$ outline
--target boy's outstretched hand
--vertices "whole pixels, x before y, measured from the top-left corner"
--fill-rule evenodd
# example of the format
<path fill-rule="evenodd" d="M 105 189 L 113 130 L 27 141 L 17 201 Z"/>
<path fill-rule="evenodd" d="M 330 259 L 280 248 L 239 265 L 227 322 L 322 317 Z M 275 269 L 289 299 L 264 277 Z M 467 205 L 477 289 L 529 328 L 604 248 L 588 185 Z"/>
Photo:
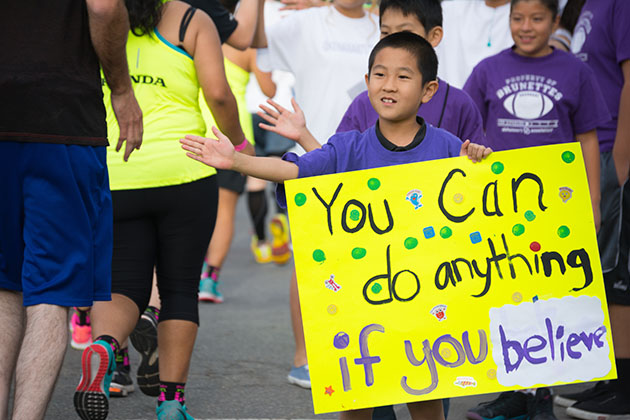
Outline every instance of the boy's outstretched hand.
<path fill-rule="evenodd" d="M 289 139 L 297 142 L 306 128 L 306 122 L 303 112 L 293 97 L 291 100 L 293 112 L 286 109 L 271 99 L 268 99 L 267 102 L 273 109 L 265 105 L 259 105 L 264 112 L 256 112 L 259 116 L 270 124 L 259 123 L 260 128 L 276 133 Z"/>
<path fill-rule="evenodd" d="M 492 153 L 492 149 L 488 147 L 474 143 L 470 142 L 470 140 L 466 140 L 462 145 L 460 151 L 460 156 L 466 156 L 474 162 L 478 162 L 484 159 Z"/>
<path fill-rule="evenodd" d="M 217 140 L 205 138 L 200 136 L 191 135 L 187 135 L 180 141 L 183 149 L 187 151 L 186 155 L 191 158 L 218 169 L 231 169 L 233 165 L 235 153 L 234 147 L 230 140 L 213 125 L 212 130 Z"/>
<path fill-rule="evenodd" d="M 273 107 L 273 109 L 264 105 L 259 106 L 264 112 L 256 112 L 259 116 L 270 124 L 259 123 L 259 127 L 278 134 L 296 142 L 307 151 L 311 151 L 317 148 L 321 147 L 320 143 L 315 139 L 306 126 L 305 115 L 293 97 L 291 100 L 293 112 L 291 112 L 269 98 L 266 102 Z"/>

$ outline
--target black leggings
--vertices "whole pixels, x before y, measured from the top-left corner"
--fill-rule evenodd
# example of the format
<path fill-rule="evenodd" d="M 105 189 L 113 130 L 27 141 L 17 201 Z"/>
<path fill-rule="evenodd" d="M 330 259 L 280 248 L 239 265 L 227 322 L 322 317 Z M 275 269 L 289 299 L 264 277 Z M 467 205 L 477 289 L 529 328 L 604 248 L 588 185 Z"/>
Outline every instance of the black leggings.
<path fill-rule="evenodd" d="M 204 257 L 213 232 L 217 213 L 218 191 L 215 175 L 194 182 L 173 186 L 132 190 L 112 191 L 114 215 L 114 244 L 112 266 L 112 293 L 122 294 L 135 302 L 141 314 L 150 300 L 153 272 L 155 266 L 161 303 L 160 321 L 175 319 L 199 323 L 198 306 L 198 286 Z"/>

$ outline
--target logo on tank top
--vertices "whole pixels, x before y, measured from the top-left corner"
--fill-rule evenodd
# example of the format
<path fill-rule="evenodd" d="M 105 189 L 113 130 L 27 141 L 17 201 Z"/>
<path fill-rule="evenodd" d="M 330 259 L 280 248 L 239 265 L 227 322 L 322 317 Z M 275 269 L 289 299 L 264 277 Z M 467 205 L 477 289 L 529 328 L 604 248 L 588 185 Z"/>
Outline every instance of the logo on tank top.
<path fill-rule="evenodd" d="M 145 84 L 159 86 L 166 87 L 164 80 L 161 77 L 148 75 L 134 75 L 130 75 L 130 76 L 133 83 L 140 84 Z"/>
<path fill-rule="evenodd" d="M 532 75 L 520 75 L 505 80 L 505 85 L 496 92 L 497 97 L 503 100 L 503 106 L 515 119 L 504 118 L 498 119 L 498 125 L 503 133 L 521 133 L 527 135 L 531 134 L 550 133 L 558 127 L 558 119 L 543 119 L 554 107 L 554 101 L 562 100 L 563 94 L 556 88 L 557 82 L 544 76 Z"/>
<path fill-rule="evenodd" d="M 152 85 L 161 86 L 166 88 L 166 86 L 163 78 L 155 76 L 147 75 L 130 75 L 132 82 L 138 84 L 145 84 Z M 105 78 L 101 77 L 101 83 L 102 87 L 107 84 Z"/>
<path fill-rule="evenodd" d="M 586 41 L 586 40 L 592 29 L 592 24 L 593 14 L 589 11 L 585 11 L 580 17 L 578 22 L 574 30 L 574 33 L 571 42 L 571 51 L 579 58 L 583 61 L 587 61 L 588 57 L 587 53 L 582 52 L 582 49 Z"/>

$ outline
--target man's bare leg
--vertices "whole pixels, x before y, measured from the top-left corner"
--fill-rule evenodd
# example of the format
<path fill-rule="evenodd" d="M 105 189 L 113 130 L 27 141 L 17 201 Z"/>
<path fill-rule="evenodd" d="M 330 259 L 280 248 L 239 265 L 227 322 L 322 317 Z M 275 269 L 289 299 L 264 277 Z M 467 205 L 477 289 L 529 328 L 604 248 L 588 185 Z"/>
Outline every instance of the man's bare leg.
<path fill-rule="evenodd" d="M 55 305 L 41 304 L 32 306 L 26 308 L 26 322 L 24 336 L 16 368 L 16 383 L 13 413 L 13 420 L 43 419 L 55 385 L 64 357 L 67 345 L 68 335 L 67 321 L 68 313 L 68 308 Z"/>
<path fill-rule="evenodd" d="M 2 289 L 0 292 L 0 325 L 12 327 L 3 329 L 2 340 L 0 340 L 0 420 L 4 420 L 8 418 L 8 406 L 11 383 L 16 364 L 23 335 L 25 313 L 22 304 L 22 294 L 17 292 Z"/>

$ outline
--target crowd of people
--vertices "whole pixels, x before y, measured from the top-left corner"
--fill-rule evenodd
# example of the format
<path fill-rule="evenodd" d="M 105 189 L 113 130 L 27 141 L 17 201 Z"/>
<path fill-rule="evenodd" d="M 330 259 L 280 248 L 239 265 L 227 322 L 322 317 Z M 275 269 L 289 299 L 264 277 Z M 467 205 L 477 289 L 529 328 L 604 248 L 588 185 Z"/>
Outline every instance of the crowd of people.
<path fill-rule="evenodd" d="M 554 403 L 576 418 L 601 420 L 630 418 L 630 191 L 630 1 L 616 0 L 384 0 L 368 5 L 362 0 L 84 0 L 61 0 L 46 3 L 9 0 L 0 16 L 0 35 L 11 40 L 0 53 L 0 197 L 0 322 L 9 326 L 0 342 L 0 418 L 43 419 L 68 345 L 68 308 L 72 308 L 70 346 L 83 351 L 73 406 L 83 420 L 106 419 L 113 397 L 125 397 L 135 389 L 128 353 L 129 341 L 141 355 L 135 382 L 144 394 L 155 397 L 157 419 L 193 419 L 186 406 L 185 389 L 199 323 L 198 302 L 224 303 L 219 277 L 233 238 L 237 200 L 246 191 L 250 220 L 252 257 L 258 263 L 289 264 L 291 251 L 283 182 L 289 179 L 460 156 L 480 161 L 494 151 L 578 141 L 583 151 L 606 289 L 618 380 L 596 383 L 580 393 L 554 395 L 549 388 L 505 392 L 467 411 L 470 420 L 554 419 Z M 288 282 L 295 351 L 287 379 L 298 387 L 311 388 L 295 269 Z M 448 414 L 448 399 L 407 404 L 413 419 L 443 420 Z M 396 419 L 391 406 L 340 412 L 341 419 Z"/>

